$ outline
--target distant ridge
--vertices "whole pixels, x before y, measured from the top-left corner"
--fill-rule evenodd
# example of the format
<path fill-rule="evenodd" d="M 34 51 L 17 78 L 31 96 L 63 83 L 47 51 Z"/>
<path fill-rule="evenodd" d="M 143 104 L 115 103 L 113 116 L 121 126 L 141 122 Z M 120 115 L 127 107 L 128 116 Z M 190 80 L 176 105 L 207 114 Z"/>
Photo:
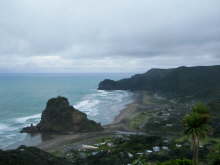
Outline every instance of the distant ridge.
<path fill-rule="evenodd" d="M 159 94 L 170 98 L 179 97 L 190 98 L 207 99 L 220 98 L 220 65 L 213 66 L 198 66 L 190 67 L 182 66 L 177 68 L 165 69 L 151 69 L 145 73 L 141 74 L 137 74 L 129 78 L 116 81 L 106 79 L 100 83 L 98 89 L 103 90 L 131 90 L 135 91 L 140 90 L 145 90 L 150 92 Z"/>

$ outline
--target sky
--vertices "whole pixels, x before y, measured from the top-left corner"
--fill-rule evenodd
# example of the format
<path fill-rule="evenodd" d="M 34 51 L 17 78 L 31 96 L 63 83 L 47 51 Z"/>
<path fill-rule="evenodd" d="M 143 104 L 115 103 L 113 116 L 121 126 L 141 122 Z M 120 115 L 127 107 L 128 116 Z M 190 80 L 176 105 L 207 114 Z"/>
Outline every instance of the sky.
<path fill-rule="evenodd" d="M 220 65 L 220 0 L 107 0 L 0 0 L 0 72 L 5 73 L 16 72 L 47 73 L 116 72 L 144 72 L 151 68 L 168 68 L 182 66 L 211 65 Z"/>

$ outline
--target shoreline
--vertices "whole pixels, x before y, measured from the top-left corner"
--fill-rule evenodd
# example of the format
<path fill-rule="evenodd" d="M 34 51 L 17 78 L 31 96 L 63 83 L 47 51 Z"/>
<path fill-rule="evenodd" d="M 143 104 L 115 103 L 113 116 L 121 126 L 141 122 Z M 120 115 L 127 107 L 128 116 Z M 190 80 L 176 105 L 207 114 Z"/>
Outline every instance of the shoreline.
<path fill-rule="evenodd" d="M 98 132 L 76 133 L 72 134 L 65 134 L 61 135 L 53 134 L 41 134 L 41 133 L 34 135 L 27 134 L 26 138 L 20 142 L 14 144 L 9 146 L 2 150 L 9 150 L 14 149 L 22 145 L 37 147 L 38 148 L 48 152 L 53 152 L 58 150 L 62 150 L 65 151 L 69 144 L 71 147 L 76 149 L 83 144 L 88 144 L 93 143 L 97 140 L 94 139 L 103 138 L 109 136 L 116 135 L 118 131 L 123 133 L 123 131 L 128 132 L 133 132 L 133 131 L 126 127 L 122 120 L 127 116 L 131 113 L 134 108 L 140 102 L 141 94 L 140 92 L 133 92 L 134 96 L 132 102 L 128 104 L 115 116 L 110 124 L 103 125 L 104 129 L 104 131 Z"/>
<path fill-rule="evenodd" d="M 119 117 L 123 118 L 125 114 L 129 115 L 129 112 L 132 113 L 131 109 L 132 110 L 134 105 L 136 106 L 139 101 L 140 97 L 140 93 L 134 93 L 133 101 L 125 106 L 125 108 L 121 110 L 120 111 L 118 115 L 114 117 L 113 121 L 109 124 L 105 125 L 103 125 L 104 129 L 104 131 L 99 132 L 95 132 L 79 133 L 67 135 L 53 135 L 52 139 L 48 140 L 49 141 L 45 141 L 34 147 L 36 147 L 45 151 L 50 152 L 60 151 L 61 152 L 65 152 L 68 150 L 75 149 L 79 150 L 78 149 L 82 147 L 82 144 L 85 144 L 90 145 L 95 143 L 98 139 L 116 135 L 121 134 L 136 134 L 136 132 L 127 128 L 123 122 L 115 120 Z"/>

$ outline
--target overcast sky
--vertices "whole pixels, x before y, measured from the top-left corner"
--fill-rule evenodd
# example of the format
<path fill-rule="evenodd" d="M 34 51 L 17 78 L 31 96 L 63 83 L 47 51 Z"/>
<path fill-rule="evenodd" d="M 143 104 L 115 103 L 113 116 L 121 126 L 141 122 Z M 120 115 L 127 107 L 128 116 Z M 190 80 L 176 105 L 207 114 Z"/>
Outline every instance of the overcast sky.
<path fill-rule="evenodd" d="M 0 0 L 0 72 L 143 72 L 151 68 L 166 68 L 179 66 L 210 65 L 220 64 L 220 0 Z"/>

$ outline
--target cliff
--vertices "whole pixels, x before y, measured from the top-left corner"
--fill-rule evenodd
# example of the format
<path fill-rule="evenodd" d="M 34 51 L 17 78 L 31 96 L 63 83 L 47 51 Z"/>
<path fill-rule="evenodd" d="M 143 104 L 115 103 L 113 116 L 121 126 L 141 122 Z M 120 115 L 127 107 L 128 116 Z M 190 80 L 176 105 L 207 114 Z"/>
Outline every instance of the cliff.
<path fill-rule="evenodd" d="M 107 79 L 101 82 L 100 83 L 98 89 L 103 90 L 143 90 L 162 95 L 167 97 L 174 98 L 178 97 L 193 98 L 201 98 L 205 99 L 218 98 L 220 97 L 220 65 L 218 66 L 209 66 L 187 67 L 181 67 L 169 69 L 152 69 L 145 73 L 135 75 L 129 78 L 116 81 L 111 80 Z"/>
<path fill-rule="evenodd" d="M 42 114 L 40 123 L 35 126 L 31 126 L 29 127 L 23 128 L 21 132 L 33 133 L 40 132 L 82 132 L 99 131 L 103 130 L 102 126 L 94 121 L 88 119 L 86 114 L 76 109 L 72 106 L 71 106 L 66 98 L 62 97 L 56 97 L 58 98 L 53 98 L 48 101 L 45 109 Z"/>

